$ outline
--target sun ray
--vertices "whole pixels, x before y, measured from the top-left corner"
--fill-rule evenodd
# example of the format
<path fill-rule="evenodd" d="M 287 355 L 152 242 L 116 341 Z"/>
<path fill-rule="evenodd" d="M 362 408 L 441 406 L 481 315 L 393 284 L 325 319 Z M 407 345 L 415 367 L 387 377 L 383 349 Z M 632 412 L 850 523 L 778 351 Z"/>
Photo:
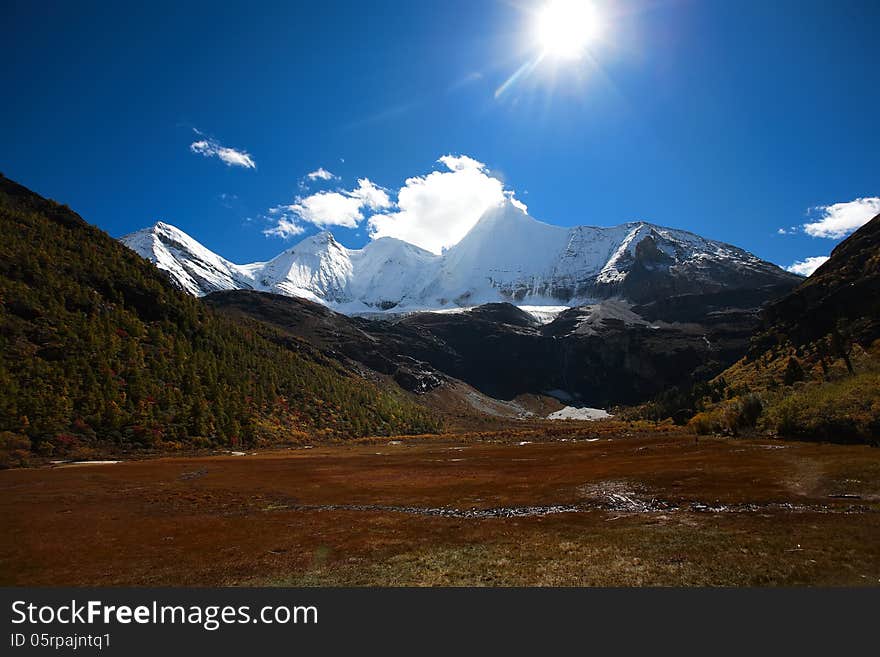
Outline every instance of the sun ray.
<path fill-rule="evenodd" d="M 498 99 L 519 80 L 528 77 L 533 70 L 537 67 L 544 58 L 545 54 L 542 52 L 532 59 L 526 62 L 501 84 L 496 90 L 494 94 L 495 98 Z"/>

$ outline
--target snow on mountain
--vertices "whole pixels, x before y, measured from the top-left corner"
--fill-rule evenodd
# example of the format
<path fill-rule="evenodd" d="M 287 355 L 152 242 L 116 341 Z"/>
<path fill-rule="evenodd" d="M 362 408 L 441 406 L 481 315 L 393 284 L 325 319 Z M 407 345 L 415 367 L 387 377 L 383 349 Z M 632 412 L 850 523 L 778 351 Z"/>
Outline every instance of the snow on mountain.
<path fill-rule="evenodd" d="M 349 251 L 354 272 L 349 284 L 350 298 L 368 303 L 382 309 L 387 309 L 397 306 L 403 301 L 419 299 L 422 292 L 429 282 L 435 275 L 441 259 L 431 252 L 395 238 L 383 237 L 368 243 L 363 249 Z"/>
<path fill-rule="evenodd" d="M 289 296 L 298 296 L 312 300 L 333 303 L 345 301 L 347 284 L 352 275 L 352 264 L 349 251 L 337 242 L 330 232 L 325 231 L 305 239 L 291 249 L 285 251 L 259 268 L 252 270 L 259 289 Z"/>
<path fill-rule="evenodd" d="M 547 297 L 541 283 L 551 278 L 561 250 L 566 242 L 568 229 L 538 222 L 508 201 L 486 212 L 466 236 L 444 254 L 439 273 L 426 291 L 429 298 L 439 300 L 441 304 L 470 305 L 513 299 L 520 301 L 526 297 Z"/>
<path fill-rule="evenodd" d="M 503 301 L 532 306 L 579 306 L 609 297 L 644 303 L 675 294 L 712 292 L 793 282 L 797 277 L 738 248 L 684 231 L 637 222 L 610 227 L 581 226 L 569 228 L 538 222 L 510 201 L 489 210 L 461 241 L 439 256 L 395 238 L 380 238 L 357 250 L 345 248 L 327 231 L 307 238 L 269 261 L 238 266 L 212 252 L 181 231 L 163 222 L 121 238 L 122 242 L 164 270 L 183 289 L 197 296 L 228 289 L 254 289 L 318 301 L 348 314 L 389 311 L 440 310 Z"/>
<path fill-rule="evenodd" d="M 252 277 L 247 269 L 231 263 L 208 249 L 179 229 L 163 222 L 157 222 L 153 227 L 140 230 L 122 237 L 120 241 L 143 257 L 155 263 L 159 269 L 166 271 L 177 284 L 186 291 L 194 295 L 200 296 L 219 290 L 252 288 Z"/>

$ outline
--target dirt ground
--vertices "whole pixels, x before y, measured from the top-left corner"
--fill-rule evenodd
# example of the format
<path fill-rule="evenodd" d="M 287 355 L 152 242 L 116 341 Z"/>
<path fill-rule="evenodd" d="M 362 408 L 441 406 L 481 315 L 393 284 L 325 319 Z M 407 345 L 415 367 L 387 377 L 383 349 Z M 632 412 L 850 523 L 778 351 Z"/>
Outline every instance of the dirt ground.
<path fill-rule="evenodd" d="M 601 433 L 594 437 L 557 438 L 543 442 L 455 438 L 292 449 L 253 455 L 168 458 L 100 465 L 64 466 L 0 471 L 0 585 L 619 585 L 880 585 L 880 450 L 863 447 L 700 438 L 672 433 L 645 436 Z"/>

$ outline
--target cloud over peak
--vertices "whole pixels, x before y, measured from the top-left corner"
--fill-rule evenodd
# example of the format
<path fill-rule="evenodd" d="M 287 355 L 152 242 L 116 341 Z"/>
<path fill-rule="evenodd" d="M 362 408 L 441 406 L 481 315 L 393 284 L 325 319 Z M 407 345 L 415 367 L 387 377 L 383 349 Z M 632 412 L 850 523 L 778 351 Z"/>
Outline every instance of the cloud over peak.
<path fill-rule="evenodd" d="M 849 202 L 842 202 L 810 209 L 810 214 L 820 212 L 819 220 L 788 228 L 778 228 L 777 235 L 794 235 L 803 232 L 813 237 L 832 239 L 842 239 L 858 229 L 880 213 L 880 197 L 862 197 Z M 793 263 L 785 268 L 787 271 L 804 276 L 809 276 L 828 260 L 828 256 L 812 256 Z"/>
<path fill-rule="evenodd" d="M 837 239 L 844 237 L 856 230 L 880 213 L 880 197 L 865 197 L 846 202 L 815 208 L 815 210 L 821 212 L 821 218 L 816 222 L 804 224 L 803 228 L 806 233 L 814 237 Z"/>
<path fill-rule="evenodd" d="M 787 271 L 804 276 L 809 276 L 830 258 L 827 256 L 816 256 L 814 257 L 808 257 L 801 261 L 798 261 L 785 268 Z"/>
<path fill-rule="evenodd" d="M 288 239 L 301 234 L 305 231 L 305 227 L 298 223 L 294 217 L 278 208 L 273 208 L 268 212 L 276 216 L 276 222 L 274 226 L 263 230 L 263 234 L 284 239 Z"/>
<path fill-rule="evenodd" d="M 201 131 L 195 130 L 195 132 L 204 138 L 191 143 L 190 148 L 191 152 L 207 157 L 216 157 L 229 166 L 237 166 L 246 168 L 255 169 L 256 165 L 252 157 L 245 151 L 224 146 L 215 139 L 206 137 Z"/>
<path fill-rule="evenodd" d="M 489 175 L 486 165 L 466 155 L 443 155 L 438 160 L 447 170 L 409 178 L 398 192 L 397 211 L 375 215 L 369 219 L 370 237 L 395 237 L 435 253 L 439 253 L 461 240 L 487 210 L 502 203 L 505 198 L 505 190 L 501 181 Z"/>
<path fill-rule="evenodd" d="M 270 214 L 278 215 L 283 219 L 290 220 L 291 215 L 303 221 L 319 227 L 337 226 L 355 228 L 364 218 L 363 209 L 377 211 L 391 207 L 392 203 L 386 191 L 376 185 L 366 178 L 358 179 L 358 186 L 352 190 L 330 191 L 323 191 L 307 196 L 297 196 L 293 204 L 270 209 Z M 288 228 L 279 231 L 280 219 L 278 225 L 263 232 L 269 235 L 288 237 L 299 234 L 303 231 L 291 232 Z"/>
<path fill-rule="evenodd" d="M 437 159 L 440 169 L 406 179 L 402 187 L 397 190 L 395 202 L 389 192 L 366 178 L 358 179 L 356 188 L 348 189 L 326 190 L 296 197 L 293 203 L 272 208 L 268 213 L 274 225 L 263 232 L 268 235 L 286 238 L 303 233 L 305 223 L 322 228 L 334 226 L 357 228 L 366 218 L 370 238 L 394 237 L 438 254 L 461 240 L 487 210 L 508 200 L 525 211 L 527 207 L 516 199 L 512 190 L 506 190 L 501 180 L 493 176 L 485 164 L 469 156 L 448 154 Z M 338 176 L 321 168 L 304 176 L 304 180 L 339 180 Z"/>

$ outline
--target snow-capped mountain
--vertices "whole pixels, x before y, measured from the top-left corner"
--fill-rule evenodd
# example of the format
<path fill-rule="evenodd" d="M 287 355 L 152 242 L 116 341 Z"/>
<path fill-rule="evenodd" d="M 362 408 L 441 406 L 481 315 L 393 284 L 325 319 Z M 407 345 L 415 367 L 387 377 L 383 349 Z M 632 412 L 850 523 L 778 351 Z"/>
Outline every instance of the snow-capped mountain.
<path fill-rule="evenodd" d="M 319 301 L 345 313 L 447 309 L 501 301 L 532 305 L 579 306 L 609 297 L 644 303 L 672 295 L 753 288 L 797 282 L 801 279 L 739 248 L 682 231 L 636 221 L 612 227 L 561 227 L 538 222 L 509 201 L 488 211 L 460 242 L 439 256 L 394 238 L 380 238 L 355 251 L 339 244 L 328 231 L 311 236 L 267 262 L 237 265 L 215 254 L 178 229 L 163 222 L 121 238 L 122 242 L 167 272 L 178 285 L 195 296 L 219 290 L 252 289 Z"/>
<path fill-rule="evenodd" d="M 174 282 L 184 290 L 196 296 L 201 296 L 217 290 L 240 289 L 253 289 L 249 266 L 240 266 L 228 261 L 209 250 L 177 228 L 163 222 L 157 222 L 153 227 L 135 232 L 120 238 L 120 241 L 143 257 L 155 263 L 159 269 L 166 271 Z"/>

